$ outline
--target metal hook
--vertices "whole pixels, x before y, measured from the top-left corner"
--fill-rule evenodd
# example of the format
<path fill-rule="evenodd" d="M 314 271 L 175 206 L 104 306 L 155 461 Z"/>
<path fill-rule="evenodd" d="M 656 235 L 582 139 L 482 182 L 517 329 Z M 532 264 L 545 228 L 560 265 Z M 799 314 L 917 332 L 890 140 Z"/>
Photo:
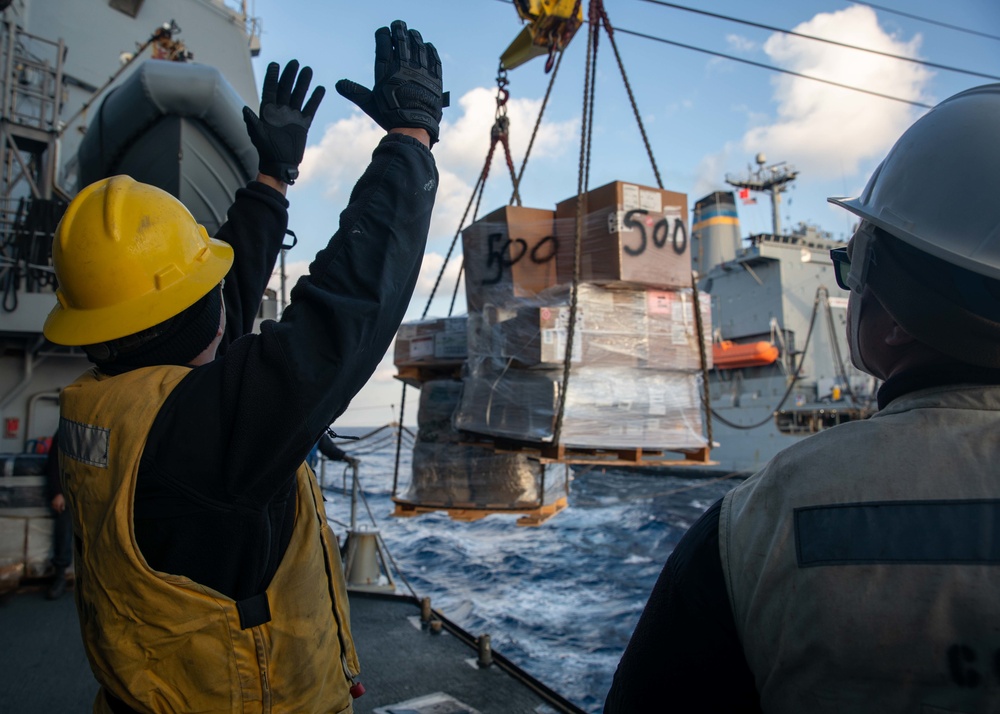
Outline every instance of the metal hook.
<path fill-rule="evenodd" d="M 556 44 L 554 43 L 550 45 L 548 57 L 546 61 L 544 71 L 546 74 L 550 73 L 554 65 L 555 59 Z"/>

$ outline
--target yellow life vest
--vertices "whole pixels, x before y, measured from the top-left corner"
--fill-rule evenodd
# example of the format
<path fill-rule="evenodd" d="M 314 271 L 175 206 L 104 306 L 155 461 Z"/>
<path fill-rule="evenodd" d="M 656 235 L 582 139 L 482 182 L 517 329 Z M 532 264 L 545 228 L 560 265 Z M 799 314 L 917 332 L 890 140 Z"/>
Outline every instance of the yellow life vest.
<path fill-rule="evenodd" d="M 72 513 L 77 541 L 76 596 L 85 648 L 96 678 L 105 689 L 132 708 L 144 712 L 185 712 L 340 713 L 353 711 L 350 686 L 360 669 L 350 632 L 348 602 L 340 555 L 326 520 L 321 493 L 310 470 L 304 464 L 297 471 L 297 507 L 292 537 L 265 595 L 237 602 L 184 576 L 155 571 L 146 562 L 134 539 L 133 504 L 139 463 L 153 419 L 172 390 L 189 371 L 185 367 L 163 366 L 142 369 L 109 378 L 93 369 L 63 391 L 61 401 L 60 445 L 65 493 Z M 94 712 L 110 712 L 102 691 L 95 702 Z"/>

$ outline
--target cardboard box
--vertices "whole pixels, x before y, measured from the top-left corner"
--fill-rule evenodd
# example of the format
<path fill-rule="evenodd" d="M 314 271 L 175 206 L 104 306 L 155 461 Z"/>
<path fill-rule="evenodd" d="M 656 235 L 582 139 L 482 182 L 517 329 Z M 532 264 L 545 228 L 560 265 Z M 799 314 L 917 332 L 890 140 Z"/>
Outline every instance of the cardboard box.
<path fill-rule="evenodd" d="M 540 505 L 541 488 L 546 467 L 520 454 L 497 454 L 483 447 L 458 444 L 433 443 L 417 441 L 413 448 L 411 482 L 401 498 L 405 502 L 429 506 L 480 508 L 506 508 L 527 507 Z M 565 481 L 562 489 L 552 489 L 549 481 L 556 480 L 557 472 L 554 468 L 545 483 L 544 505 L 550 503 L 565 493 Z"/>
<path fill-rule="evenodd" d="M 693 294 L 691 290 L 664 291 L 650 290 L 646 292 L 646 338 L 639 362 L 641 367 L 651 369 L 693 371 L 701 369 L 701 357 L 696 336 L 697 324 L 694 318 Z M 708 370 L 713 367 L 712 338 L 711 296 L 700 291 L 699 300 L 703 331 L 703 340 Z"/>
<path fill-rule="evenodd" d="M 578 292 L 572 363 L 591 366 L 637 366 L 640 358 L 646 351 L 641 344 L 645 339 L 645 301 L 643 291 L 634 289 L 613 290 L 592 284 L 580 284 Z M 501 324 L 501 356 L 525 368 L 551 368 L 563 366 L 565 357 L 570 308 L 568 290 L 557 293 L 550 290 L 543 305 L 519 308 L 513 318 Z"/>
<path fill-rule="evenodd" d="M 691 287 L 691 271 L 687 200 L 686 194 L 622 182 L 613 182 L 585 193 L 580 278 L 582 282 L 618 282 L 663 288 Z M 577 200 L 575 196 L 558 203 L 556 209 L 555 232 L 558 243 L 557 276 L 560 283 L 569 283 L 573 280 L 576 231 Z"/>
<path fill-rule="evenodd" d="M 463 386 L 461 380 L 445 379 L 433 379 L 423 383 L 420 389 L 417 423 L 418 428 L 417 441 L 437 443 L 458 443 L 462 436 L 454 429 L 452 424 L 454 413 L 459 403 Z"/>
<path fill-rule="evenodd" d="M 397 332 L 394 353 L 394 363 L 396 367 L 409 366 L 453 366 L 462 364 L 468 355 L 468 317 L 464 316 L 439 318 L 403 323 Z"/>
<path fill-rule="evenodd" d="M 556 284 L 556 241 L 553 224 L 555 214 L 552 210 L 510 206 L 505 206 L 476 221 L 462 232 L 467 303 L 469 312 L 478 311 L 487 303 L 502 307 L 512 299 L 531 297 Z"/>
<path fill-rule="evenodd" d="M 548 307 L 527 307 L 519 309 L 514 318 L 500 323 L 501 358 L 512 360 L 515 365 L 528 368 L 539 367 L 551 369 L 563 365 L 565 358 L 570 307 L 564 305 Z M 576 332 L 571 361 L 577 364 L 582 361 L 582 312 L 577 311 Z"/>
<path fill-rule="evenodd" d="M 683 449 L 704 447 L 700 394 L 700 375 L 692 372 L 646 370 L 634 368 L 601 368 L 579 367 L 571 371 L 563 422 L 561 440 L 564 445 L 591 448 L 622 448 Z M 509 369 L 499 374 L 465 377 L 461 403 L 455 414 L 456 428 L 488 435 L 537 442 L 552 442 L 562 377 L 560 370 L 537 371 Z"/>
<path fill-rule="evenodd" d="M 558 406 L 559 380 L 556 369 L 545 372 L 513 369 L 495 374 L 463 377 L 464 387 L 460 404 L 455 413 L 454 424 L 457 429 L 483 434 L 538 442 L 551 440 L 556 410 Z"/>

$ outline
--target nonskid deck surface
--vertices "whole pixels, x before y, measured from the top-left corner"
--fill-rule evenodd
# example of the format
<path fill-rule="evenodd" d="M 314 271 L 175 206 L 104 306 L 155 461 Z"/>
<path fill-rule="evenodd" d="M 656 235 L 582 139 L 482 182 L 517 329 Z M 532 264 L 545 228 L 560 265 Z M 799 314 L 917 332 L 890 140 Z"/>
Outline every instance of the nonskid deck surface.
<path fill-rule="evenodd" d="M 368 692 L 354 703 L 356 714 L 393 714 L 402 712 L 444 714 L 547 714 L 575 709 L 560 709 L 546 704 L 546 698 L 496 664 L 483 670 L 476 665 L 477 652 L 446 629 L 436 635 L 420 626 L 420 608 L 412 599 L 351 593 L 351 622 L 363 670 L 361 680 Z M 0 698 L 4 711 L 20 714 L 89 712 L 98 688 L 83 652 L 76 611 L 71 592 L 56 601 L 45 600 L 45 584 L 26 587 L 0 600 Z M 404 707 L 392 706 L 412 701 Z"/>
<path fill-rule="evenodd" d="M 46 584 L 24 587 L 3 597 L 0 603 L 0 697 L 4 711 L 20 714 L 42 714 L 46 712 L 82 713 L 90 711 L 98 688 L 84 653 L 77 614 L 71 590 L 58 600 L 50 601 L 45 598 Z"/>

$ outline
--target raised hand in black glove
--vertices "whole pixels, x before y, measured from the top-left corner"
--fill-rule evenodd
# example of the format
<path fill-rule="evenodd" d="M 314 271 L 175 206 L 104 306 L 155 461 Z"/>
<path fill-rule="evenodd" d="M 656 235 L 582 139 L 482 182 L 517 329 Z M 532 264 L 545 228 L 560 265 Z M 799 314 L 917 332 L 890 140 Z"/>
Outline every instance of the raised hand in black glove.
<path fill-rule="evenodd" d="M 242 109 L 249 136 L 259 154 L 259 172 L 272 177 L 290 185 L 298 178 L 298 168 L 303 156 L 308 131 L 317 109 L 325 94 L 325 87 L 318 86 L 303 108 L 303 102 L 312 78 L 312 69 L 306 66 L 298 73 L 299 64 L 297 60 L 290 60 L 278 78 L 279 67 L 278 63 L 270 63 L 265 74 L 259 118 L 247 105 Z"/>
<path fill-rule="evenodd" d="M 373 88 L 370 90 L 352 81 L 344 79 L 337 82 L 336 89 L 343 96 L 356 104 L 385 130 L 400 128 L 421 128 L 428 131 L 432 146 L 438 139 L 442 108 L 448 106 L 450 96 L 442 91 L 442 78 L 441 63 L 437 52 L 432 44 L 424 42 L 417 30 L 409 30 L 403 21 L 395 20 L 390 28 L 383 27 L 375 32 L 376 50 Z"/>

